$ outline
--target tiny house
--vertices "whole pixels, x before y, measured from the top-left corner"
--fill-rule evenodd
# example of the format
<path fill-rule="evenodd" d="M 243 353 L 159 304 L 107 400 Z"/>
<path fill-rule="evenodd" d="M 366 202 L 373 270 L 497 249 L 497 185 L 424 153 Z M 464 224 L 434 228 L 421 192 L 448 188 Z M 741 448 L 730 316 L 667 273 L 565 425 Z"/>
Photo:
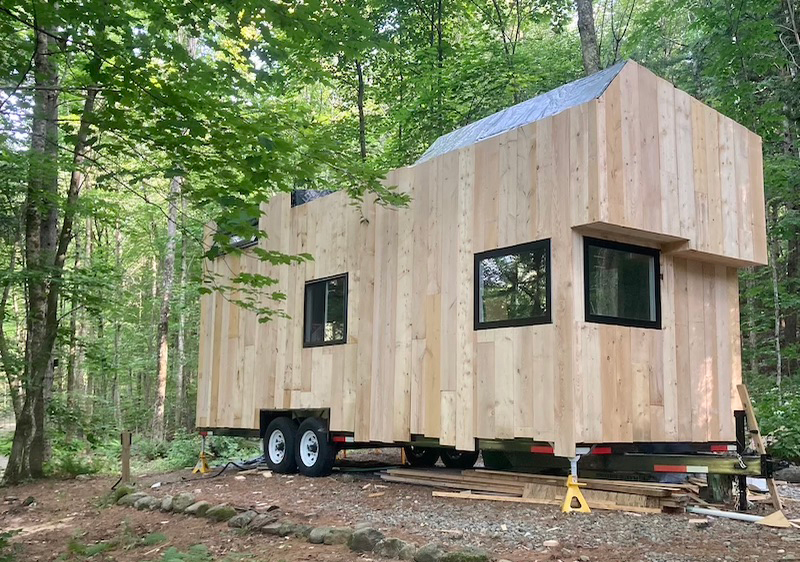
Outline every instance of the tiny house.
<path fill-rule="evenodd" d="M 268 460 L 277 470 L 322 473 L 330 469 L 335 448 L 371 443 L 417 446 L 408 449 L 417 463 L 428 462 L 439 454 L 450 465 L 473 463 L 479 449 L 519 445 L 550 447 L 556 456 L 573 457 L 581 447 L 603 444 L 730 443 L 735 440 L 733 410 L 742 408 L 735 387 L 741 382 L 738 268 L 767 263 L 761 138 L 630 60 L 597 72 L 440 137 L 412 166 L 391 171 L 385 181 L 411 196 L 409 206 L 395 209 L 370 202 L 355 207 L 344 191 L 294 205 L 290 194 L 275 195 L 264 207 L 259 227 L 270 235 L 258 245 L 290 254 L 311 253 L 315 260 L 292 266 L 271 266 L 250 255 L 220 256 L 205 266 L 222 277 L 255 270 L 279 280 L 287 316 L 260 325 L 254 316 L 217 294 L 202 296 L 197 427 L 263 435 Z"/>

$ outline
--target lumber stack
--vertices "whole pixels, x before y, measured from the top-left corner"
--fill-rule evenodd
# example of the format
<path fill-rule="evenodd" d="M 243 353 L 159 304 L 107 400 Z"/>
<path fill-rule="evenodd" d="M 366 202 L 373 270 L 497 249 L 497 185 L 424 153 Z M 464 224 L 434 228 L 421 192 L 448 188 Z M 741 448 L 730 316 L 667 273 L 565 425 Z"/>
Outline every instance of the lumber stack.
<path fill-rule="evenodd" d="M 432 487 L 447 491 L 435 492 L 433 496 L 552 505 L 561 505 L 566 490 L 565 477 L 478 469 L 458 471 L 451 470 L 398 468 L 385 471 L 380 477 L 386 481 Z M 701 483 L 691 481 L 680 484 L 674 484 L 595 479 L 580 479 L 586 486 L 581 490 L 591 508 L 651 513 L 684 509 L 689 504 L 706 504 L 699 497 Z"/>

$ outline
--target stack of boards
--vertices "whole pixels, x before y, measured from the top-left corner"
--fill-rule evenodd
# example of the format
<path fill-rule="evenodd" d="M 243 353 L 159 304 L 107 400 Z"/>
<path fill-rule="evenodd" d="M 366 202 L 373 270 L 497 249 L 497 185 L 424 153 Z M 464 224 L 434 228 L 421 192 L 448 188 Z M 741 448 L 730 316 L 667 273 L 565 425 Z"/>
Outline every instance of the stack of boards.
<path fill-rule="evenodd" d="M 385 481 L 441 488 L 448 491 L 434 491 L 433 496 L 478 500 L 550 505 L 561 505 L 566 491 L 566 477 L 478 469 L 458 471 L 435 469 L 409 469 L 402 468 L 388 470 L 380 475 Z M 640 482 L 582 478 L 578 480 L 585 485 L 581 490 L 590 508 L 645 513 L 658 513 L 664 511 L 682 511 L 689 504 L 705 504 L 699 494 L 704 482 L 693 480 L 679 484 Z"/>

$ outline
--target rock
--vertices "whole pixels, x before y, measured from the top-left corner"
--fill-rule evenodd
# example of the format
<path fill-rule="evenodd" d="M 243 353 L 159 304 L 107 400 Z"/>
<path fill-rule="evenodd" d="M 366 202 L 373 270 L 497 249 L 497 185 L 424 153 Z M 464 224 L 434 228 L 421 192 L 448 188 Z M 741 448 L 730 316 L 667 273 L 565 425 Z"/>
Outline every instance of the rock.
<path fill-rule="evenodd" d="M 149 487 L 152 489 L 156 489 L 161 487 L 162 485 L 162 483 L 160 482 L 156 482 Z"/>
<path fill-rule="evenodd" d="M 316 527 L 309 532 L 308 542 L 312 544 L 323 544 L 325 536 L 331 529 L 330 527 Z"/>
<path fill-rule="evenodd" d="M 346 474 L 341 475 L 340 481 L 346 483 L 350 483 L 355 482 L 355 476 L 351 474 Z"/>
<path fill-rule="evenodd" d="M 445 554 L 440 558 L 440 562 L 490 562 L 491 559 L 488 553 L 482 549 L 471 547 L 469 547 L 464 549 L 451 552 Z"/>
<path fill-rule="evenodd" d="M 91 479 L 91 476 L 87 474 L 79 474 L 75 476 L 75 479 L 81 481 L 87 481 Z"/>
<path fill-rule="evenodd" d="M 219 522 L 227 521 L 236 515 L 236 510 L 232 507 L 225 504 L 221 504 L 209 508 L 203 515 L 207 518 Z"/>
<path fill-rule="evenodd" d="M 580 561 L 581 562 L 590 562 L 590 557 L 586 555 L 581 555 L 579 559 Z"/>
<path fill-rule="evenodd" d="M 151 510 L 158 509 L 161 504 L 161 499 L 146 495 L 137 500 L 133 505 L 133 507 L 139 510 Z"/>
<path fill-rule="evenodd" d="M 398 556 L 399 559 L 409 561 L 413 560 L 417 550 L 416 544 L 412 543 L 407 543 L 401 550 Z"/>
<path fill-rule="evenodd" d="M 365 528 L 368 528 L 373 526 L 373 524 L 369 522 L 359 522 L 354 525 L 354 529 L 357 530 Z"/>
<path fill-rule="evenodd" d="M 173 496 L 167 496 L 162 499 L 160 508 L 162 512 L 171 512 L 173 509 Z"/>
<path fill-rule="evenodd" d="M 251 522 L 248 526 L 251 531 L 260 532 L 262 527 L 274 523 L 277 519 L 277 515 L 270 513 L 263 513 L 257 515 Z"/>
<path fill-rule="evenodd" d="M 543 542 L 543 546 L 547 548 L 555 548 L 559 546 L 559 541 L 550 539 L 552 540 L 546 540 Z"/>
<path fill-rule="evenodd" d="M 206 501 L 198 501 L 186 508 L 183 512 L 189 515 L 203 516 L 211 507 L 210 503 Z"/>
<path fill-rule="evenodd" d="M 386 538 L 377 543 L 373 551 L 380 556 L 386 558 L 412 560 L 416 548 L 408 542 L 395 538 Z M 401 553 L 405 554 L 407 558 L 401 558 Z"/>
<path fill-rule="evenodd" d="M 365 527 L 354 532 L 350 538 L 348 544 L 351 550 L 355 552 L 371 552 L 375 547 L 384 537 L 383 533 L 371 527 Z"/>
<path fill-rule="evenodd" d="M 706 518 L 698 518 L 696 519 L 690 519 L 689 524 L 696 528 L 701 529 L 706 528 L 710 526 L 710 520 Z"/>
<path fill-rule="evenodd" d="M 259 530 L 264 533 L 279 536 L 295 536 L 308 537 L 313 529 L 310 525 L 296 524 L 285 521 L 277 521 L 277 522 L 266 524 L 260 527 Z"/>
<path fill-rule="evenodd" d="M 800 466 L 791 466 L 774 472 L 774 478 L 777 480 L 781 480 L 793 483 L 800 483 Z"/>
<path fill-rule="evenodd" d="M 32 496 L 28 496 L 22 501 L 21 505 L 25 507 L 35 504 L 36 502 L 35 498 Z"/>
<path fill-rule="evenodd" d="M 173 497 L 173 511 L 178 513 L 182 513 L 190 506 L 195 503 L 196 500 L 194 495 L 187 493 L 183 492 Z"/>
<path fill-rule="evenodd" d="M 228 526 L 234 528 L 244 528 L 248 526 L 254 519 L 258 515 L 256 511 L 249 510 L 234 516 L 228 520 Z"/>
<path fill-rule="evenodd" d="M 117 500 L 117 505 L 126 506 L 132 506 L 141 498 L 147 495 L 143 492 L 135 492 L 126 495 L 122 497 Z"/>
<path fill-rule="evenodd" d="M 441 559 L 445 552 L 441 545 L 434 543 L 429 543 L 417 550 L 413 559 L 416 562 L 440 562 Z"/>
<path fill-rule="evenodd" d="M 353 534 L 352 530 L 345 528 L 331 528 L 323 538 L 323 543 L 327 545 L 332 545 L 347 544 Z"/>
<path fill-rule="evenodd" d="M 129 485 L 124 485 L 113 490 L 111 496 L 113 503 L 118 503 L 119 499 L 129 494 L 131 494 L 135 491 L 133 487 Z"/>

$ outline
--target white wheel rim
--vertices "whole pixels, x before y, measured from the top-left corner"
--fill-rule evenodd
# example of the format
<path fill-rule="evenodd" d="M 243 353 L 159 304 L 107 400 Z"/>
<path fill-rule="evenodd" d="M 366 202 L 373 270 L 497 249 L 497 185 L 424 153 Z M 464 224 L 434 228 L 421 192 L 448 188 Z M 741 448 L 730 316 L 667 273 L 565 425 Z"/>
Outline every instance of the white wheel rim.
<path fill-rule="evenodd" d="M 284 460 L 286 452 L 286 446 L 284 434 L 280 429 L 275 429 L 270 436 L 268 444 L 268 453 L 271 461 L 276 464 L 280 464 Z"/>
<path fill-rule="evenodd" d="M 300 447 L 300 456 L 302 461 L 305 466 L 310 467 L 316 464 L 319 454 L 319 443 L 316 433 L 312 430 L 308 430 L 301 436 Z"/>

